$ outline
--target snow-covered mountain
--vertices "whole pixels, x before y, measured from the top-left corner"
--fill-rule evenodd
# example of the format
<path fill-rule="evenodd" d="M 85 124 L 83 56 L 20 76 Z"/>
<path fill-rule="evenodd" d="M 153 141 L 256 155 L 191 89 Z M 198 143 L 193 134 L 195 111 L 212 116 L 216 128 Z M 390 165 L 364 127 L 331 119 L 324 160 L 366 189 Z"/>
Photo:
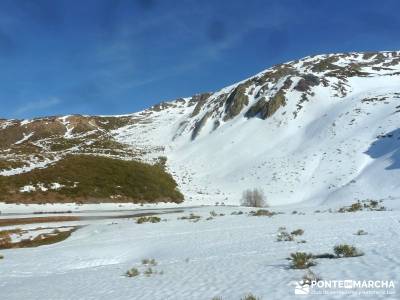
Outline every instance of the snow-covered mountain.
<path fill-rule="evenodd" d="M 33 168 L 44 167 L 62 159 L 66 154 L 91 154 L 141 160 L 151 162 L 160 157 L 167 156 L 167 169 L 172 173 L 188 203 L 211 203 L 220 202 L 237 204 L 243 191 L 249 188 L 262 188 L 272 205 L 302 202 L 314 204 L 339 200 L 352 202 L 356 199 L 400 197 L 400 51 L 389 52 L 333 54 L 312 56 L 272 67 L 250 78 L 213 93 L 206 93 L 159 104 L 144 111 L 129 115 L 102 117 L 68 116 L 26 121 L 6 120 L 0 122 L 1 155 L 17 162 L 14 167 L 9 165 L 0 170 L 0 175 L 13 175 L 29 171 Z M 19 149 L 25 149 L 28 145 L 40 153 L 34 158 Z M 53 124 L 57 130 L 38 131 L 46 122 Z M 50 152 L 48 147 L 55 143 L 65 145 L 66 140 L 69 144 Z M 99 139 L 105 143 L 93 145 Z"/>

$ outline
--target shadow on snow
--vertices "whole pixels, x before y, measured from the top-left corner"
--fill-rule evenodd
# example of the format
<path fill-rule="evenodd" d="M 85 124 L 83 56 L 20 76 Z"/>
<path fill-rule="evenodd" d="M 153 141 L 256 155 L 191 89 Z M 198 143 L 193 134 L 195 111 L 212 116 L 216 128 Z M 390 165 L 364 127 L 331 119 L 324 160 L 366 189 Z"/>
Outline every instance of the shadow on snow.
<path fill-rule="evenodd" d="M 371 144 L 370 148 L 364 153 L 375 159 L 380 158 L 386 156 L 391 160 L 391 165 L 385 168 L 388 170 L 400 169 L 400 128 L 378 137 L 377 136 L 377 140 Z"/>

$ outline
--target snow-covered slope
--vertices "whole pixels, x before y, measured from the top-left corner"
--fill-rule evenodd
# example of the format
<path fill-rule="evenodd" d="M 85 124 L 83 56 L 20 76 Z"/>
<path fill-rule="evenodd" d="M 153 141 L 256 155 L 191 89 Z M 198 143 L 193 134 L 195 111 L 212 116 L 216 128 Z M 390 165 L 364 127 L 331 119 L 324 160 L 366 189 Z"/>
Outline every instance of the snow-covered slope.
<path fill-rule="evenodd" d="M 154 148 L 163 147 L 163 151 L 153 152 L 153 156 L 165 154 L 168 158 L 168 166 L 177 179 L 187 201 L 212 203 L 216 202 L 237 203 L 243 190 L 256 187 L 263 189 L 271 205 L 308 201 L 313 204 L 328 201 L 396 197 L 400 195 L 399 143 L 400 135 L 400 52 L 381 52 L 322 55 L 309 57 L 270 68 L 251 78 L 223 89 L 215 93 L 205 94 L 162 104 L 135 115 L 145 117 L 141 122 L 122 127 L 113 132 L 120 142 Z"/>
<path fill-rule="evenodd" d="M 236 208 L 226 207 L 214 207 L 216 214 L 226 214 L 207 221 L 211 207 L 190 210 L 202 218 L 196 223 L 180 219 L 190 212 L 161 215 L 167 221 L 154 224 L 137 224 L 131 219 L 98 220 L 73 233 L 71 237 L 60 243 L 34 248 L 0 250 L 5 259 L 0 260 L 0 273 L 1 299 L 14 300 L 26 299 L 33 300 L 49 299 L 66 300 L 84 299 L 153 300 L 210 300 L 216 297 L 226 300 L 244 299 L 245 295 L 251 293 L 263 300 L 276 299 L 324 299 L 328 300 L 339 299 L 399 299 L 400 261 L 398 254 L 400 249 L 399 238 L 399 211 L 340 213 L 313 213 L 311 209 L 301 214 L 293 214 L 289 211 L 272 217 L 252 217 L 247 214 L 249 209 L 244 209 L 243 215 L 230 215 Z M 333 247 L 342 243 L 349 244 L 364 252 L 364 256 L 335 259 L 315 259 L 316 265 L 309 269 L 321 280 L 394 281 L 395 288 L 365 289 L 315 289 L 312 294 L 302 297 L 295 294 L 295 282 L 299 282 L 310 270 L 290 269 L 289 255 L 298 251 L 315 254 L 333 253 Z M 287 242 L 276 242 L 280 227 L 285 227 L 288 232 L 302 228 L 305 234 Z M 145 276 L 147 267 L 141 263 L 142 259 L 156 259 L 157 265 L 152 267 L 153 274 Z M 125 277 L 124 273 L 134 266 L 141 274 L 132 278 Z M 362 228 L 368 235 L 355 235 Z M 46 227 L 58 226 L 54 224 L 40 224 Z M 72 226 L 71 222 L 64 225 Z"/>
<path fill-rule="evenodd" d="M 20 121 L 12 120 L 0 120 L 0 175 L 7 176 L 46 167 L 68 155 L 81 154 L 109 156 L 116 158 L 142 160 L 153 163 L 163 156 L 167 157 L 167 166 L 186 198 L 185 204 L 199 204 L 220 202 L 238 204 L 243 190 L 251 188 L 262 188 L 270 204 L 275 205 L 301 202 L 308 205 L 337 201 L 351 202 L 356 199 L 400 197 L 400 51 L 389 52 L 332 54 L 312 56 L 272 67 L 252 77 L 213 93 L 206 93 L 161 103 L 141 112 L 128 115 L 107 117 L 69 116 Z"/>

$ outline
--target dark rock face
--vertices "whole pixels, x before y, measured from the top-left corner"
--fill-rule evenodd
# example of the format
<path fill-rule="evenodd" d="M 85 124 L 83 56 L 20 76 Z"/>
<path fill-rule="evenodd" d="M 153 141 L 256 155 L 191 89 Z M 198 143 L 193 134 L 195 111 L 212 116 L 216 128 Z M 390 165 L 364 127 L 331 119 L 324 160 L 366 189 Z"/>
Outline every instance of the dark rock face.
<path fill-rule="evenodd" d="M 248 105 L 249 101 L 248 97 L 245 93 L 247 88 L 252 84 L 251 80 L 250 80 L 245 83 L 241 84 L 234 89 L 227 99 L 225 105 L 225 116 L 223 120 L 226 121 L 232 119 L 239 114 L 246 105 Z"/>
<path fill-rule="evenodd" d="M 193 140 L 197 137 L 201 130 L 204 126 L 211 115 L 211 112 L 207 112 L 195 125 L 192 132 L 191 139 Z"/>
<path fill-rule="evenodd" d="M 193 96 L 191 100 L 190 99 L 190 103 L 195 103 L 196 106 L 195 107 L 191 115 L 191 117 L 195 117 L 200 111 L 206 102 L 206 100 L 210 97 L 211 93 L 202 93 L 204 94 L 200 94 Z"/>
<path fill-rule="evenodd" d="M 268 100 L 264 97 L 259 100 L 246 112 L 245 117 L 249 118 L 258 116 L 259 117 L 264 120 L 271 116 L 281 107 L 286 105 L 286 101 L 285 94 L 283 89 L 279 91 L 272 97 Z"/>
<path fill-rule="evenodd" d="M 294 89 L 301 92 L 308 92 L 311 88 L 312 87 L 319 85 L 320 81 L 318 77 L 314 75 L 310 74 L 306 74 L 308 75 L 304 75 L 302 79 L 300 79 L 296 86 L 295 85 Z"/>

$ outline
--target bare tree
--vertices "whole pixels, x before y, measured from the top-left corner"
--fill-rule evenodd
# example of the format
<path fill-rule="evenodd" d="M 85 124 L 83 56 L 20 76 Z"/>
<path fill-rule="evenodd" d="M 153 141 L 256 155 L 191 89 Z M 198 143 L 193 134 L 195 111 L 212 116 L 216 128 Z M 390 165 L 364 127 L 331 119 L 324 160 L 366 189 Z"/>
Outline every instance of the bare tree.
<path fill-rule="evenodd" d="M 248 189 L 244 191 L 242 196 L 241 203 L 243 206 L 256 207 L 263 207 L 267 206 L 266 199 L 263 190 L 261 189 L 254 188 L 253 190 L 249 189 Z"/>

